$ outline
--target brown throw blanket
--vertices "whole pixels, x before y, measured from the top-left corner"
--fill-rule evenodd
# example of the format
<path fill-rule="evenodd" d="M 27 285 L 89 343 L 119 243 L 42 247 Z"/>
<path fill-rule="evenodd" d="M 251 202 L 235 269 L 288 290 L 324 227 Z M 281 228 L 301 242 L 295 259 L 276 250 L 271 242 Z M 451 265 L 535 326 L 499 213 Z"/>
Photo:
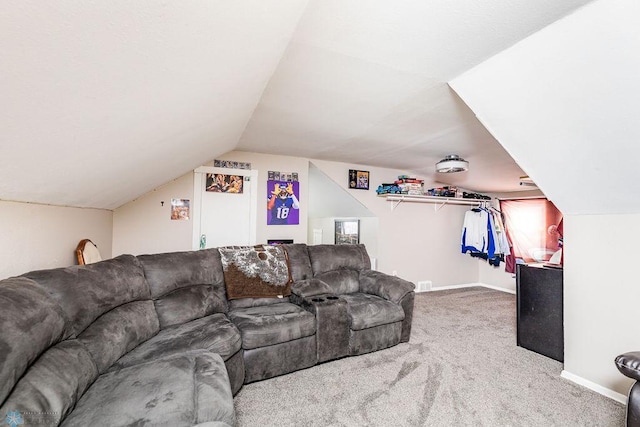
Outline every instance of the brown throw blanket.
<path fill-rule="evenodd" d="M 219 248 L 223 267 L 224 277 L 228 299 L 249 298 L 268 298 L 289 296 L 291 292 L 291 286 L 292 280 L 289 265 L 288 255 L 285 249 L 280 246 L 259 245 L 254 247 L 235 247 Z"/>

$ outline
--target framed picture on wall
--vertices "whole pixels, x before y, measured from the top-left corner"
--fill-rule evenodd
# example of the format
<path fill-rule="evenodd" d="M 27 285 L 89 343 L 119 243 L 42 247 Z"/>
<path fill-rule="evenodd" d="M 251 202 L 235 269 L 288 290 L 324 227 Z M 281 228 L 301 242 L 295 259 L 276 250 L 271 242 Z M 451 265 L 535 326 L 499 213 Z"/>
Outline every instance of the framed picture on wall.
<path fill-rule="evenodd" d="M 359 244 L 359 220 L 352 220 L 335 220 L 335 244 Z"/>
<path fill-rule="evenodd" d="M 360 189 L 367 190 L 369 189 L 370 173 L 369 171 L 354 170 L 350 169 L 349 172 L 349 188 L 354 189 Z"/>

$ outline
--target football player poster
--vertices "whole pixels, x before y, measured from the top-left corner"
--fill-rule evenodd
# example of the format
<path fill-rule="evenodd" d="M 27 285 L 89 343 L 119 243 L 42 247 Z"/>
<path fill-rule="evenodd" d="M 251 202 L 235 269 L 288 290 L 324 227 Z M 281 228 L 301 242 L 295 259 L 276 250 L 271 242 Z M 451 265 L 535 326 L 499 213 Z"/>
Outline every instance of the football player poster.
<path fill-rule="evenodd" d="M 299 225 L 299 181 L 289 182 L 285 181 L 267 180 L 267 225 Z"/>

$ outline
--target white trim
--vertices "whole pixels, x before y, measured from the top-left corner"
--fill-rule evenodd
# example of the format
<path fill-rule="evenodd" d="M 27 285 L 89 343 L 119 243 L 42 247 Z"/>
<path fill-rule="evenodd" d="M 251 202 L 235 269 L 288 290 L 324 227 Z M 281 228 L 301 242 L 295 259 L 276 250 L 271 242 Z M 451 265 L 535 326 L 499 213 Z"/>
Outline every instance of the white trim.
<path fill-rule="evenodd" d="M 258 201 L 258 170 L 250 170 L 250 193 L 251 197 L 250 204 L 250 234 L 249 239 L 251 245 L 257 245 L 257 223 Z"/>
<path fill-rule="evenodd" d="M 205 175 L 195 169 L 193 176 L 194 181 L 193 186 L 193 196 L 192 198 L 193 202 L 191 206 L 192 224 L 192 250 L 199 250 L 201 226 L 201 215 L 202 193 L 205 183 Z"/>
<path fill-rule="evenodd" d="M 477 285 L 482 286 L 491 289 L 504 292 L 511 294 L 516 295 L 516 290 L 514 289 L 515 290 L 510 289 L 487 284 L 480 283 Z"/>
<path fill-rule="evenodd" d="M 593 382 L 571 373 L 563 369 L 560 376 L 565 379 L 587 388 L 609 398 L 625 405 L 627 404 L 627 396 L 602 386 Z"/>
<path fill-rule="evenodd" d="M 432 287 L 428 292 L 442 291 L 447 290 L 467 288 L 474 287 L 478 287 L 478 286 L 504 292 L 515 295 L 517 291 L 504 288 L 486 284 L 480 283 L 468 283 L 470 284 L 450 285 L 446 286 Z"/>

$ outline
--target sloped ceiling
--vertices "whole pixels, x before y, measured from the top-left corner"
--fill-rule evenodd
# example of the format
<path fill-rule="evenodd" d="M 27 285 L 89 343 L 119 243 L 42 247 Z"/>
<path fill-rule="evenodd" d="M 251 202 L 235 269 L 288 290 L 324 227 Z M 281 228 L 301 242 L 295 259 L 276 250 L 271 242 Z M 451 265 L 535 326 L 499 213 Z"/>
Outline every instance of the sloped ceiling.
<path fill-rule="evenodd" d="M 640 127 L 637 123 L 640 111 L 640 3 L 635 0 L 600 0 L 557 22 L 457 78 L 451 84 L 546 195 L 564 214 L 611 214 L 640 213 L 640 177 L 636 160 L 640 157 Z"/>
<path fill-rule="evenodd" d="M 88 207 L 115 208 L 235 147 L 289 41 L 307 2 L 296 0 L 177 1 L 72 1 L 6 0 L 0 7 L 0 199 Z"/>
<path fill-rule="evenodd" d="M 515 191 L 521 170 L 445 82 L 578 8 L 589 0 L 526 0 L 400 1 L 276 0 L 204 1 L 76 2 L 25 0 L 8 0 L 0 6 L 0 199 L 112 209 L 232 149 L 300 156 L 404 169 L 432 176 L 434 163 L 447 154 L 459 154 L 471 162 L 471 171 L 439 180 L 479 191 Z"/>

